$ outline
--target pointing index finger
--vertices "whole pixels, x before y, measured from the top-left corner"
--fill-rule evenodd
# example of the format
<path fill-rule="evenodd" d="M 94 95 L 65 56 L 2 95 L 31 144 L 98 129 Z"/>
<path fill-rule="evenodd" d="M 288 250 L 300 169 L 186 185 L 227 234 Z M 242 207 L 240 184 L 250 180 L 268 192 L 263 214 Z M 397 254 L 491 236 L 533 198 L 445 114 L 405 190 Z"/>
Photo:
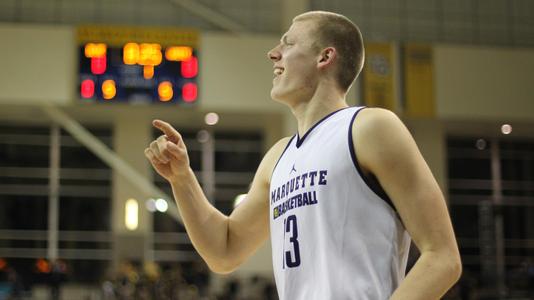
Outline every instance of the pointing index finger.
<path fill-rule="evenodd" d="M 171 141 L 177 143 L 180 138 L 180 134 L 168 123 L 157 119 L 152 122 L 153 126 L 162 131 L 169 139 Z"/>

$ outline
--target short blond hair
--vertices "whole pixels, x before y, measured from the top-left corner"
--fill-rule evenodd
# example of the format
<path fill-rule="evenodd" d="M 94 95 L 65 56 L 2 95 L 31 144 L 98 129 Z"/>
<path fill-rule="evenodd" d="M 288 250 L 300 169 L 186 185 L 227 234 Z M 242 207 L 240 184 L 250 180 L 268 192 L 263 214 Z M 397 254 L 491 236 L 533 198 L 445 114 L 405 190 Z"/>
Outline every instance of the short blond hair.
<path fill-rule="evenodd" d="M 360 31 L 356 24 L 355 24 L 345 16 L 335 13 L 323 11 L 310 11 L 297 16 L 293 20 L 293 22 L 306 21 L 313 21 L 315 24 L 312 35 L 318 37 L 312 44 L 318 51 L 330 46 L 336 49 L 339 58 L 337 73 L 337 78 L 340 88 L 347 91 L 362 69 L 364 61 L 364 50 L 363 39 Z"/>

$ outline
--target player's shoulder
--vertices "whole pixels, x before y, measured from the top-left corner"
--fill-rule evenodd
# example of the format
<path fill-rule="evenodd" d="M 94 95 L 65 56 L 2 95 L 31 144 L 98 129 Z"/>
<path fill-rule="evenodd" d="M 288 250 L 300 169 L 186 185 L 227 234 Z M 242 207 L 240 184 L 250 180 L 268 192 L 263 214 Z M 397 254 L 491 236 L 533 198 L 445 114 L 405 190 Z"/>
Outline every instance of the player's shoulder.
<path fill-rule="evenodd" d="M 293 138 L 295 136 L 290 136 L 279 139 L 273 146 L 272 146 L 265 156 L 266 159 L 277 161 L 289 144 Z"/>
<path fill-rule="evenodd" d="M 392 111 L 387 109 L 381 108 L 362 108 L 354 122 L 353 125 L 362 126 L 385 126 L 390 125 L 401 122 L 398 116 Z"/>
<path fill-rule="evenodd" d="M 399 153 L 404 149 L 409 149 L 405 146 L 413 143 L 410 133 L 400 118 L 393 112 L 389 110 L 380 108 L 366 108 L 361 111 L 354 121 L 352 133 L 353 141 L 353 146 L 358 156 L 361 165 L 368 166 L 375 164 L 381 164 L 386 162 L 388 158 L 398 157 Z"/>
<path fill-rule="evenodd" d="M 291 136 L 282 138 L 275 143 L 267 152 L 263 158 L 259 168 L 260 172 L 265 175 L 265 179 L 269 179 L 276 164 L 291 141 L 291 139 L 294 137 Z"/>
<path fill-rule="evenodd" d="M 379 139 L 387 137 L 388 135 L 395 134 L 399 130 L 403 129 L 404 125 L 398 116 L 393 112 L 389 110 L 381 108 L 365 108 L 358 112 L 358 114 L 352 125 L 352 134 L 354 139 L 362 139 L 366 140 L 371 139 Z"/>

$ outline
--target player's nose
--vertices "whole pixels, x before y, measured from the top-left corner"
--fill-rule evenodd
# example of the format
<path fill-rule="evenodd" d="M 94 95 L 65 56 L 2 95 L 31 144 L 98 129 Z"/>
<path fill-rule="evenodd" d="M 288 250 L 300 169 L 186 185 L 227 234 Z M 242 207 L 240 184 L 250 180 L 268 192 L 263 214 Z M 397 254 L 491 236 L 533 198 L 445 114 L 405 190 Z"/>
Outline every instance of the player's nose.
<path fill-rule="evenodd" d="M 267 55 L 269 59 L 273 61 L 277 61 L 280 60 L 281 56 L 280 52 L 278 50 L 278 46 L 268 51 Z"/>

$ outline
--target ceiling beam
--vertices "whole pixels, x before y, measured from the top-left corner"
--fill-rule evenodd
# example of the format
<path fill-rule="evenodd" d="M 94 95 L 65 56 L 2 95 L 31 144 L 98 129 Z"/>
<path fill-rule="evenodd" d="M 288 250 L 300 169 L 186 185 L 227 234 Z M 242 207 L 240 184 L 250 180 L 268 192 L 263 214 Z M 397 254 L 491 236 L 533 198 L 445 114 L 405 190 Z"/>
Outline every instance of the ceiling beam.
<path fill-rule="evenodd" d="M 178 222 L 182 223 L 177 207 L 173 200 L 174 198 L 164 192 L 160 189 L 152 182 L 135 169 L 127 162 L 85 128 L 77 121 L 66 114 L 58 108 L 52 105 L 44 104 L 41 108 L 48 117 L 70 133 L 72 137 L 78 141 L 92 152 L 115 171 L 129 181 L 133 185 L 137 187 L 147 195 L 156 198 L 162 198 L 166 200 L 168 204 L 168 208 L 167 213 Z"/>

